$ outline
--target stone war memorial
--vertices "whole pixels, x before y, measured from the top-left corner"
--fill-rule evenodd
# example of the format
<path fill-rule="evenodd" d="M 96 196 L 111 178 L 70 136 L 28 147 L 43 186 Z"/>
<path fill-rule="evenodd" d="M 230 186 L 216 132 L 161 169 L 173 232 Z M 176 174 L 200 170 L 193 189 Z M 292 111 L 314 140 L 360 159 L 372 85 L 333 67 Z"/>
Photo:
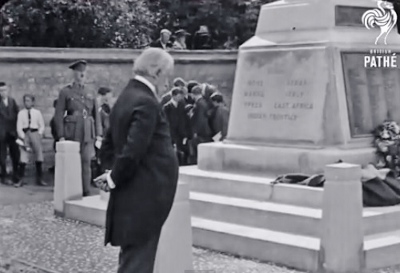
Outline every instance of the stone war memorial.
<path fill-rule="evenodd" d="M 379 26 L 368 30 L 362 22 L 362 16 L 368 10 L 378 8 L 376 1 L 364 0 L 285 0 L 264 5 L 261 10 L 255 35 L 240 47 L 236 70 L 228 135 L 224 142 L 199 145 L 198 166 L 182 167 L 180 173 L 180 180 L 189 184 L 194 245 L 314 272 L 356 272 L 400 264 L 400 207 L 364 208 L 362 199 L 361 166 L 374 161 L 371 130 L 386 119 L 400 120 L 400 73 L 398 67 L 377 67 L 370 64 L 371 58 L 384 52 L 392 56 L 400 52 L 400 37 L 394 29 L 387 37 L 387 46 L 381 38 L 379 45 L 374 43 L 380 32 Z M 326 181 L 323 188 L 271 183 L 278 175 L 287 173 L 324 174 Z"/>

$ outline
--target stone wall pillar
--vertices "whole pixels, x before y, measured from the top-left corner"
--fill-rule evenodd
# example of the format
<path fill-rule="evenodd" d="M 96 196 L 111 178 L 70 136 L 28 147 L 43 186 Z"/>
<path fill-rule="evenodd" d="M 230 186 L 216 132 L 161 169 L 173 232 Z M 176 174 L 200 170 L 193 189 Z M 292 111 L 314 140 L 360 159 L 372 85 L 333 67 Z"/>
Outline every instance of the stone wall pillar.
<path fill-rule="evenodd" d="M 365 263 L 363 247 L 363 239 L 364 235 L 363 228 L 363 205 L 362 198 L 361 169 L 360 165 L 341 163 L 326 166 L 325 172 L 326 180 L 324 187 L 323 207 L 322 216 L 322 231 L 320 251 L 320 270 L 317 272 L 336 273 L 355 273 L 361 272 L 365 267 Z"/>
<path fill-rule="evenodd" d="M 63 216 L 64 214 L 64 202 L 69 200 L 80 199 L 83 197 L 81 169 L 80 144 L 78 142 L 66 141 L 61 142 L 57 142 L 56 146 L 55 165 L 55 175 L 54 198 L 54 204 L 55 214 Z"/>
<path fill-rule="evenodd" d="M 176 194 L 172 208 L 167 220 L 164 225 L 162 231 L 158 247 L 155 266 L 154 273 L 159 273 L 184 272 L 193 270 L 192 243 L 191 216 L 189 198 L 189 186 L 185 183 L 179 183 L 178 185 Z"/>

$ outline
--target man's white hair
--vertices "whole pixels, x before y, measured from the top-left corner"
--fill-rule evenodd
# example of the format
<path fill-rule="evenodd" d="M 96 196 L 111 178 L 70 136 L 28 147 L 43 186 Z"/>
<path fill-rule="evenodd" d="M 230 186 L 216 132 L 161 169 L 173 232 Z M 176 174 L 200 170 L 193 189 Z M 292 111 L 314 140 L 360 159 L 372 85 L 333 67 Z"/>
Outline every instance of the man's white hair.
<path fill-rule="evenodd" d="M 133 70 L 133 74 L 156 79 L 161 74 L 169 73 L 173 70 L 174 66 L 174 59 L 169 53 L 164 50 L 160 48 L 149 48 L 144 50 L 138 58 L 134 61 Z"/>

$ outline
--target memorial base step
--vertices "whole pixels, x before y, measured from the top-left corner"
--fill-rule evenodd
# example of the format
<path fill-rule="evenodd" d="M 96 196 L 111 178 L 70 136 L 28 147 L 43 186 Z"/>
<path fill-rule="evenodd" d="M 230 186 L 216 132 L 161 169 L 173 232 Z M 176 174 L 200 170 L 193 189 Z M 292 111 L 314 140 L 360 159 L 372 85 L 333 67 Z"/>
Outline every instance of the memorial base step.
<path fill-rule="evenodd" d="M 100 195 L 95 195 L 97 196 L 84 197 L 80 200 L 66 201 L 65 204 L 65 218 L 76 220 L 90 224 L 98 226 L 105 226 L 106 213 L 107 207 L 107 202 L 104 201 Z"/>
<path fill-rule="evenodd" d="M 303 270 L 314 271 L 318 269 L 318 256 L 322 225 L 322 216 L 323 188 L 314 188 L 305 186 L 273 184 L 274 177 L 238 174 L 230 172 L 220 172 L 199 170 L 196 166 L 189 166 L 180 168 L 180 180 L 189 184 L 191 191 L 190 196 L 194 245 L 227 253 L 279 264 Z M 400 205 L 389 207 L 363 208 L 363 224 L 365 240 L 365 254 L 368 258 L 367 263 L 368 268 L 377 268 L 396 264 L 396 260 L 392 254 L 385 256 L 390 251 L 399 247 L 397 243 L 391 244 L 389 238 L 397 235 L 396 230 L 400 230 Z"/>
<path fill-rule="evenodd" d="M 224 142 L 210 143 L 200 144 L 198 150 L 198 166 L 200 170 L 221 171 L 225 171 L 252 172 L 261 174 L 270 173 L 277 174 L 296 173 L 300 172 L 310 174 L 314 174 L 323 173 L 326 165 L 333 164 L 341 160 L 346 163 L 359 164 L 363 165 L 376 160 L 373 147 L 357 148 L 332 148 L 306 147 L 290 147 L 266 146 Z"/>
<path fill-rule="evenodd" d="M 255 259 L 262 261 L 270 262 L 308 271 L 316 271 L 318 262 L 319 244 L 319 239 L 310 237 L 296 235 L 264 229 L 256 228 L 216 221 L 192 217 L 193 238 L 195 246 L 206 248 L 243 257 Z"/>
<path fill-rule="evenodd" d="M 323 188 L 314 188 L 297 185 L 277 184 L 271 183 L 277 178 L 271 175 L 262 176 L 258 174 L 240 174 L 232 172 L 212 171 L 199 170 L 196 166 L 188 166 L 186 167 L 181 167 L 179 177 L 180 181 L 188 183 L 192 192 L 200 192 L 247 199 L 296 205 L 304 207 L 321 208 L 322 204 Z"/>
<path fill-rule="evenodd" d="M 255 228 L 239 225 L 193 217 L 192 218 L 192 226 L 195 246 L 211 249 L 222 252 L 273 263 L 311 272 L 318 272 L 318 260 L 320 244 L 320 239 L 315 237 L 303 236 L 287 233 L 274 231 L 266 229 Z M 399 264 L 400 242 L 400 230 L 388 233 L 378 234 L 364 237 L 364 251 L 366 270 L 374 269 L 392 266 Z"/>

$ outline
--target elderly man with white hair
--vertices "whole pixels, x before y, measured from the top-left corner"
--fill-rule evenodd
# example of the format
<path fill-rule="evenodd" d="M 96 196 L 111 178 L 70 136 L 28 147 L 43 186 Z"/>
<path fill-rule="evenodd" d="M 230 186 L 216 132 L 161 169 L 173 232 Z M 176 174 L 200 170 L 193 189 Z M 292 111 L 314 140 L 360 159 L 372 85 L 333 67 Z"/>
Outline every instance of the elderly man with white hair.
<path fill-rule="evenodd" d="M 162 29 L 160 32 L 160 38 L 154 41 L 150 44 L 150 47 L 161 48 L 168 50 L 166 49 L 170 49 L 174 46 L 173 45 L 170 40 L 171 38 L 171 33 L 170 31 L 166 29 Z"/>
<path fill-rule="evenodd" d="M 168 87 L 169 78 L 173 71 L 174 60 L 165 50 L 157 48 L 148 48 L 135 60 L 133 69 L 134 75 L 115 103 L 110 115 L 110 127 L 105 136 L 101 147 L 100 158 L 104 168 L 110 170 L 94 180 L 96 185 L 106 191 L 110 190 L 110 198 L 107 211 L 105 243 L 121 247 L 118 273 L 152 273 L 159 239 L 162 227 L 168 216 L 172 206 L 176 190 L 178 177 L 178 163 L 171 139 L 167 119 L 158 98 Z"/>

